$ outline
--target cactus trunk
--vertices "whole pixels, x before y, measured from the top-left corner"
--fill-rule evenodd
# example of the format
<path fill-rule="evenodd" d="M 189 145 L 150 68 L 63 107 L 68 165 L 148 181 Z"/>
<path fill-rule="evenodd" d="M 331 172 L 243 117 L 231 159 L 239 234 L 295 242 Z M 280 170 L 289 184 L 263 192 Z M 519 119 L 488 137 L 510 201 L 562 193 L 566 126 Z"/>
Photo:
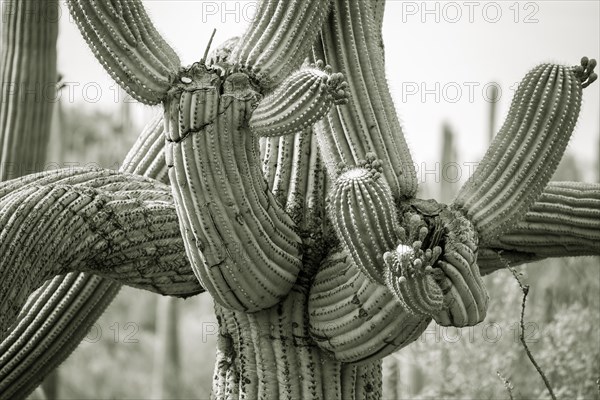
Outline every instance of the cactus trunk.
<path fill-rule="evenodd" d="M 381 399 L 381 360 L 376 360 L 358 365 L 342 363 L 331 358 L 330 354 L 318 347 L 309 334 L 307 307 L 308 283 L 307 277 L 301 277 L 286 299 L 270 309 L 251 314 L 227 309 L 217 304 L 215 309 L 220 327 L 217 349 L 217 356 L 213 381 L 213 398 L 221 399 Z"/>

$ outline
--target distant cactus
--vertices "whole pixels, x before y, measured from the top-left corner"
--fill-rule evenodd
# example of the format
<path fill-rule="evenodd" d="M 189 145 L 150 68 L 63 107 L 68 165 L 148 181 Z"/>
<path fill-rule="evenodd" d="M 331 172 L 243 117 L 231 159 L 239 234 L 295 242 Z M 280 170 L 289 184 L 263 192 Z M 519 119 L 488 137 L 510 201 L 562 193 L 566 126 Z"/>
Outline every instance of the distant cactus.
<path fill-rule="evenodd" d="M 547 185 L 577 121 L 582 89 L 595 79 L 594 60 L 583 59 L 577 68 L 546 64 L 531 70 L 518 89 L 506 122 L 476 172 L 450 205 L 415 198 L 416 175 L 386 83 L 381 33 L 383 2 L 263 0 L 245 36 L 229 41 L 193 65 L 181 68 L 177 55 L 152 26 L 139 0 L 88 1 L 68 0 L 70 10 L 94 54 L 117 82 L 142 103 L 163 105 L 164 129 L 155 119 L 131 151 L 124 171 L 72 170 L 42 174 L 0 184 L 1 308 L 0 332 L 9 350 L 0 370 L 2 397 L 24 397 L 39 381 L 35 371 L 15 368 L 13 360 L 35 367 L 37 359 L 10 344 L 28 335 L 18 327 L 31 321 L 17 315 L 30 292 L 54 276 L 74 271 L 91 272 L 118 282 L 172 296 L 186 296 L 206 291 L 214 298 L 219 331 L 213 389 L 214 398 L 381 398 L 381 358 L 415 341 L 433 318 L 439 325 L 472 326 L 485 319 L 489 298 L 480 276 L 503 265 L 552 256 L 599 254 L 598 225 L 600 186 L 573 183 Z M 43 340 L 37 356 L 55 365 L 67 356 L 52 337 Z M 89 292 L 72 296 L 75 309 L 91 311 L 106 305 L 83 304 L 96 295 Z M 62 329 L 79 340 L 89 320 Z M 88 283 L 90 290 L 105 284 L 100 280 Z M 48 317 L 37 320 L 43 324 L 60 323 Z M 560 240 L 573 246 L 550 246 Z M 38 241 L 37 233 L 44 232 L 46 240 Z M 314 64 L 302 65 L 308 56 Z"/>

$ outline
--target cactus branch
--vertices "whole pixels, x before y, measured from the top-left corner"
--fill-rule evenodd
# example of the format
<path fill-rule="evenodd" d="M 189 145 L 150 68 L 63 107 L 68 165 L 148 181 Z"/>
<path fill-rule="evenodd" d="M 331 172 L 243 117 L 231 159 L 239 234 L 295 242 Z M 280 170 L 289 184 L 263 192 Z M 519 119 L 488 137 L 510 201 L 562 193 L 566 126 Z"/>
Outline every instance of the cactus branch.
<path fill-rule="evenodd" d="M 158 104 L 163 100 L 180 66 L 180 59 L 157 31 L 146 13 L 141 0 L 116 0 L 112 1 L 86 0 L 67 0 L 69 9 L 83 36 L 96 57 L 115 81 L 135 99 L 146 104 Z"/>
<path fill-rule="evenodd" d="M 331 353 L 336 360 L 355 363 L 381 358 L 411 343 L 419 337 L 431 320 L 430 316 L 413 314 L 402 305 L 385 286 L 376 283 L 368 278 L 351 260 L 346 251 L 333 251 L 323 262 L 313 282 L 308 303 L 308 309 L 311 335 L 321 348 Z"/>
<path fill-rule="evenodd" d="M 55 368 L 71 354 L 85 336 L 92 325 L 112 301 L 119 291 L 121 285 L 115 281 L 87 273 L 74 273 L 57 277 L 47 282 L 35 293 L 29 299 L 11 328 L 8 336 L 0 345 L 0 398 L 24 398 Z M 163 120 L 161 113 L 157 118 L 153 119 L 144 130 L 130 151 L 123 166 L 124 171 L 152 177 L 168 182 L 164 155 Z"/>
<path fill-rule="evenodd" d="M 514 228 L 480 250 L 479 263 L 482 269 L 482 273 L 486 274 L 501 268 L 505 268 L 498 257 L 497 251 L 513 265 L 553 257 L 561 257 L 591 255 L 600 255 L 600 185 L 575 182 L 551 182 L 526 214 L 523 220 L 515 224 Z"/>
<path fill-rule="evenodd" d="M 376 27 L 370 1 L 333 0 L 328 22 L 324 27 L 313 48 L 313 59 L 321 59 L 335 70 L 343 74 L 351 89 L 351 96 L 349 104 L 334 108 L 322 122 L 316 123 L 316 130 L 322 155 L 329 171 L 333 175 L 339 163 L 343 163 L 349 166 L 356 165 L 359 159 L 365 159 L 367 153 L 372 153 L 383 162 L 383 173 L 395 198 L 410 198 L 415 195 L 417 187 L 416 174 L 411 156 L 400 126 L 385 76 L 383 52 L 380 46 L 380 27 Z"/>
<path fill-rule="evenodd" d="M 272 196 L 260 172 L 258 138 L 249 132 L 248 121 L 260 97 L 251 84 L 247 75 L 238 72 L 230 74 L 222 81 L 220 76 L 201 65 L 195 65 L 182 72 L 181 82 L 173 88 L 165 105 L 166 119 L 167 163 L 188 256 L 198 277 L 217 302 L 234 309 L 254 311 L 272 306 L 288 293 L 295 281 L 301 265 L 300 254 L 300 238 L 294 228 L 293 222 Z"/>
<path fill-rule="evenodd" d="M 354 263 L 370 279 L 381 284 L 384 282 L 383 259 L 384 253 L 394 248 L 399 244 L 401 233 L 391 192 L 381 173 L 380 161 L 374 159 L 373 154 L 368 154 L 369 159 L 362 164 L 375 166 L 350 168 L 339 176 L 329 197 L 329 215 L 338 237 L 351 256 Z"/>
<path fill-rule="evenodd" d="M 260 136 L 276 136 L 292 134 L 311 127 L 314 123 L 322 118 L 330 109 L 333 104 L 345 104 L 348 98 L 347 83 L 343 81 L 343 76 L 339 73 L 331 74 L 331 68 L 324 68 L 321 62 L 298 70 L 280 84 L 275 91 L 262 100 L 252 115 L 250 122 L 251 131 Z"/>
<path fill-rule="evenodd" d="M 92 272 L 128 285 L 163 294 L 186 297 L 203 291 L 182 252 L 183 248 L 178 223 L 169 188 L 146 178 L 103 170 L 74 169 L 34 175 L 0 184 L 0 249 L 3 255 L 0 261 L 0 275 L 4 277 L 2 284 L 3 297 L 0 301 L 2 318 L 0 327 L 3 336 L 30 294 L 48 279 L 73 271 Z"/>
<path fill-rule="evenodd" d="M 547 184 L 564 152 L 577 120 L 581 103 L 582 80 L 589 77 L 581 74 L 579 68 L 548 64 L 543 64 L 529 72 L 519 86 L 510 108 L 508 116 L 501 130 L 494 138 L 490 147 L 473 176 L 461 189 L 454 203 L 458 207 L 462 209 L 475 225 L 481 237 L 483 246 L 490 243 L 509 230 L 515 223 L 521 219 L 540 195 Z"/>
<path fill-rule="evenodd" d="M 242 37 L 231 55 L 231 62 L 238 65 L 260 83 L 261 88 L 267 91 L 282 82 L 288 75 L 302 64 L 326 17 L 329 6 L 329 0 L 261 0 L 256 11 L 256 15 L 247 31 Z"/>

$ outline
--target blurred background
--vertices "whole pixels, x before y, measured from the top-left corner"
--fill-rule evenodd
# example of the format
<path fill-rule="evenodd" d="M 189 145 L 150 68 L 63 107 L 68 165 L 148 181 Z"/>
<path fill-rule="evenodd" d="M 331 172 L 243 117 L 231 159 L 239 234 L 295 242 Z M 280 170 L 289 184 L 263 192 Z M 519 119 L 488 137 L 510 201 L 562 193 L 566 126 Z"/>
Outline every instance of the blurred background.
<path fill-rule="evenodd" d="M 422 197 L 449 202 L 484 153 L 494 132 L 500 128 L 517 84 L 530 68 L 541 62 L 577 64 L 582 56 L 600 58 L 600 1 L 441 2 L 387 1 L 384 29 L 388 81 L 417 167 Z M 77 350 L 44 385 L 50 397 L 70 399 L 209 398 L 217 329 L 208 294 L 185 300 L 163 298 L 125 287 Z M 503 379 L 511 381 L 513 398 L 549 398 L 542 381 L 527 358 L 517 336 L 522 293 L 509 271 L 502 271 L 485 278 L 492 300 L 487 320 L 476 328 L 448 329 L 431 325 L 417 342 L 385 360 L 386 398 L 422 399 L 437 398 L 476 399 L 509 398 Z M 525 338 L 560 398 L 600 398 L 600 271 L 598 257 L 544 261 L 521 268 L 531 286 L 527 309 Z M 58 69 L 63 78 L 60 99 L 56 104 L 49 161 L 61 166 L 92 165 L 116 169 L 143 126 L 159 109 L 138 104 L 120 90 L 97 63 L 63 5 L 60 23 Z M 146 0 L 145 6 L 160 31 L 187 65 L 201 58 L 213 27 L 217 29 L 215 44 L 242 33 L 256 10 L 255 1 Z M 573 138 L 554 180 L 600 181 L 600 86 L 597 81 L 584 91 L 583 109 Z M 43 396 L 39 390 L 31 398 Z"/>

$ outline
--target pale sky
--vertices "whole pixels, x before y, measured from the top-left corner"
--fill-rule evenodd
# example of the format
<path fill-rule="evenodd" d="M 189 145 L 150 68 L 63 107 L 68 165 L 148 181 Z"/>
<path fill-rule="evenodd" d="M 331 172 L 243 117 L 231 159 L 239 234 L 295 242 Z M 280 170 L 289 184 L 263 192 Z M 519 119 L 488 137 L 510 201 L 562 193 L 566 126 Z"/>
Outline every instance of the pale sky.
<path fill-rule="evenodd" d="M 501 124 L 508 109 L 513 92 L 511 87 L 523 77 L 529 69 L 542 62 L 556 62 L 574 65 L 585 55 L 591 58 L 600 58 L 600 1 L 594 1 L 471 1 L 443 2 L 401 1 L 387 0 L 384 24 L 384 41 L 386 45 L 386 66 L 388 79 L 404 131 L 416 162 L 430 164 L 439 160 L 441 124 L 446 121 L 454 128 L 457 138 L 461 163 L 479 161 L 486 148 L 487 140 L 488 103 L 483 91 L 492 82 L 498 82 L 502 91 L 497 126 Z M 256 1 L 145 0 L 145 4 L 158 29 L 179 54 L 184 64 L 190 64 L 201 57 L 212 29 L 216 28 L 215 44 L 232 36 L 242 34 L 256 7 Z M 59 40 L 59 69 L 68 81 L 80 83 L 73 91 L 73 102 L 98 100 L 89 107 L 115 107 L 115 92 L 112 81 L 95 60 L 63 7 Z M 600 125 L 600 81 L 585 89 L 579 122 L 568 149 L 582 163 L 585 181 L 596 180 L 595 163 L 598 156 Z M 138 118 L 147 118 L 149 107 L 139 105 Z"/>

